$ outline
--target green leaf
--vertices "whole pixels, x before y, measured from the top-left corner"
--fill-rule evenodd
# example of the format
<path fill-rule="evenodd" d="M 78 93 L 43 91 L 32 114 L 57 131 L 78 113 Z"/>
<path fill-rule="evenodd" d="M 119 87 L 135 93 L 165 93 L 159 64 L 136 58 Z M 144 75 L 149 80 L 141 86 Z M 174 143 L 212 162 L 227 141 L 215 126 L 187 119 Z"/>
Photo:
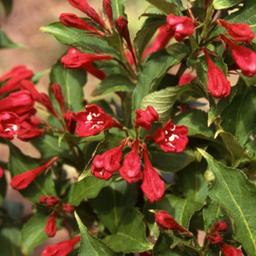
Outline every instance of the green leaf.
<path fill-rule="evenodd" d="M 137 191 L 136 184 L 129 185 L 126 181 L 121 180 L 121 181 L 111 183 L 111 186 L 102 189 L 98 197 L 92 200 L 92 205 L 97 215 L 101 221 L 108 229 L 112 233 L 116 232 L 122 222 L 124 217 L 127 213 L 128 209 L 135 205 L 137 196 Z"/>
<path fill-rule="evenodd" d="M 120 75 L 111 75 L 105 79 L 100 83 L 99 87 L 94 90 L 93 95 L 94 96 L 103 96 L 107 94 L 119 92 L 130 92 L 134 89 L 134 85 L 126 76 Z"/>
<path fill-rule="evenodd" d="M 175 172 L 179 171 L 183 169 L 190 164 L 195 160 L 194 152 L 191 150 L 187 150 L 183 152 L 178 154 L 172 153 L 166 153 L 162 151 L 159 150 L 155 151 L 151 150 L 150 153 L 153 165 L 155 167 L 160 170 L 164 172 Z"/>
<path fill-rule="evenodd" d="M 55 195 L 56 193 L 54 183 L 50 171 L 47 175 L 43 173 L 32 182 L 29 187 L 24 190 L 20 191 L 23 195 L 34 202 L 38 202 L 39 197 L 42 195 Z M 16 175 L 35 168 L 39 166 L 41 164 L 39 160 L 28 156 L 23 154 L 18 148 L 13 145 L 9 146 L 10 150 L 9 162 L 8 166 L 12 176 Z"/>
<path fill-rule="evenodd" d="M 219 204 L 215 202 L 210 202 L 203 210 L 203 215 L 205 231 L 209 230 L 222 216 L 223 215 L 222 212 L 221 208 Z"/>
<path fill-rule="evenodd" d="M 146 251 L 152 249 L 153 245 L 148 242 L 146 235 L 146 230 L 145 225 L 143 221 L 143 216 L 137 209 L 133 208 L 127 212 L 126 216 L 122 220 L 116 233 L 105 238 L 104 241 L 112 250 L 116 252 L 129 253 L 137 253 Z"/>
<path fill-rule="evenodd" d="M 148 105 L 153 106 L 159 115 L 161 121 L 165 121 L 169 119 L 170 117 L 173 106 L 182 93 L 188 90 L 190 90 L 189 86 L 178 86 L 174 87 L 171 87 L 163 89 L 159 91 L 154 92 L 147 95 L 143 98 L 141 103 L 140 108 L 145 109 Z"/>
<path fill-rule="evenodd" d="M 181 61 L 187 54 L 187 47 L 180 43 L 179 44 L 175 44 L 169 47 L 167 53 L 163 54 L 155 54 L 144 63 L 142 67 L 142 71 L 140 73 L 138 78 L 138 82 L 133 94 L 133 109 L 135 110 L 139 108 L 141 104 L 142 99 L 147 95 L 152 92 L 156 90 L 163 77 L 165 76 L 167 71 L 173 66 L 181 62 Z"/>
<path fill-rule="evenodd" d="M 51 34 L 60 42 L 64 44 L 80 48 L 81 50 L 93 52 L 102 52 L 110 54 L 119 58 L 120 54 L 120 53 L 116 51 L 113 47 L 111 47 L 105 39 L 88 33 L 83 30 L 81 30 L 65 26 L 63 24 L 56 22 L 57 23 L 48 24 L 50 25 L 41 28 L 41 31 Z"/>
<path fill-rule="evenodd" d="M 83 101 L 84 99 L 83 88 L 87 80 L 85 71 L 83 70 L 75 69 L 67 69 L 59 62 L 57 62 L 53 67 L 50 76 L 51 83 L 58 83 L 61 87 L 64 95 L 65 101 L 69 109 L 75 111 L 80 111 L 82 110 L 84 106 Z"/>
<path fill-rule="evenodd" d="M 178 10 L 177 5 L 176 6 L 175 1 L 167 0 L 146 0 L 150 3 L 159 9 L 166 14 L 175 13 L 177 14 Z"/>
<path fill-rule="evenodd" d="M 199 148 L 199 151 L 206 160 L 208 164 L 208 168 L 213 172 L 215 176 L 215 180 L 214 185 L 210 191 L 210 195 L 211 199 L 219 204 L 226 211 L 233 221 L 234 225 L 233 229 L 234 231 L 234 238 L 241 243 L 244 249 L 248 255 L 256 255 L 256 246 L 255 242 L 256 238 L 256 221 L 255 223 L 256 215 L 255 209 L 256 201 L 256 186 L 248 181 L 244 173 L 243 173 L 238 169 L 231 168 L 226 166 L 212 158 L 209 154 Z"/>
<path fill-rule="evenodd" d="M 89 235 L 88 231 L 86 227 L 82 222 L 76 212 L 75 215 L 78 225 L 81 235 L 80 248 L 79 252 L 79 256 L 114 256 L 114 253 L 105 245 L 100 241 L 96 239 Z"/>
<path fill-rule="evenodd" d="M 46 240 L 47 240 L 47 236 L 45 233 L 44 229 L 47 221 L 47 217 L 41 214 L 38 213 L 33 216 L 24 224 L 21 232 L 22 236 L 22 249 L 23 253 L 27 255 L 31 255 L 35 248 Z"/>
<path fill-rule="evenodd" d="M 69 197 L 68 202 L 76 206 L 78 206 L 83 200 L 88 199 L 96 198 L 102 189 L 110 184 L 110 182 L 103 180 L 97 178 L 93 176 L 89 176 L 78 182 L 73 184 L 69 193 Z"/>
<path fill-rule="evenodd" d="M 242 0 L 213 0 L 213 4 L 214 8 L 218 10 L 222 9 L 226 9 L 234 6 L 235 5 L 239 4 Z"/>
<path fill-rule="evenodd" d="M 166 195 L 163 200 L 156 204 L 156 207 L 160 209 L 164 209 L 174 216 L 175 220 L 180 224 L 186 228 L 189 228 L 190 221 L 195 212 L 199 210 L 204 206 L 206 198 L 208 194 L 208 187 L 203 176 L 201 172 L 197 170 L 195 166 L 192 166 L 179 173 L 178 180 L 178 187 L 182 193 L 182 197 L 173 194 L 171 195 Z"/>
<path fill-rule="evenodd" d="M 15 48 L 20 47 L 12 41 L 5 33 L 6 32 L 4 32 L 0 30 L 0 49 L 7 48 Z"/>
<path fill-rule="evenodd" d="M 118 17 L 122 16 L 126 16 L 125 13 L 125 4 L 126 0 L 111 0 L 111 2 L 113 13 L 113 18 L 114 20 L 118 19 Z"/>

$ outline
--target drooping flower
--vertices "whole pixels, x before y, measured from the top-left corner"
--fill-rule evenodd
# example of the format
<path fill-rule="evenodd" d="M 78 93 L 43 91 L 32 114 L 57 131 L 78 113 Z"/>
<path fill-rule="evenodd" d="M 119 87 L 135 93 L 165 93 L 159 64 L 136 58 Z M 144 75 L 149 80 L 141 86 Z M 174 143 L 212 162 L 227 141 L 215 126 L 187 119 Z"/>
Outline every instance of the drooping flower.
<path fill-rule="evenodd" d="M 210 94 L 217 98 L 228 97 L 231 91 L 231 85 L 230 83 L 221 69 L 216 65 L 213 62 L 209 56 L 207 52 L 205 56 L 206 56 L 208 67 L 208 90 Z"/>
<path fill-rule="evenodd" d="M 41 254 L 41 256 L 67 256 L 74 248 L 77 243 L 80 242 L 80 236 L 77 236 L 70 240 L 63 241 L 53 245 L 49 245 L 45 247 L 45 248 Z"/>
<path fill-rule="evenodd" d="M 45 226 L 45 232 L 48 237 L 53 237 L 55 236 L 57 231 L 56 220 L 56 216 L 53 214 L 49 216 L 47 222 Z"/>
<path fill-rule="evenodd" d="M 178 85 L 182 86 L 188 84 L 190 84 L 196 77 L 189 71 L 185 71 L 181 76 L 179 79 Z"/>
<path fill-rule="evenodd" d="M 17 133 L 17 132 L 19 129 L 20 124 L 20 120 L 18 116 L 14 113 L 10 112 L 0 112 L 0 137 L 11 140 L 14 138 Z"/>
<path fill-rule="evenodd" d="M 91 136 L 98 134 L 103 131 L 112 127 L 116 125 L 116 123 L 111 116 L 106 113 L 102 108 L 94 104 L 93 104 L 85 106 L 85 111 L 84 111 L 77 113 L 75 119 L 76 117 L 76 128 L 75 132 L 78 136 L 82 137 L 86 137 Z"/>
<path fill-rule="evenodd" d="M 72 27 L 83 30 L 91 32 L 96 34 L 103 37 L 104 33 L 100 31 L 86 22 L 86 21 L 80 18 L 76 15 L 71 13 L 62 13 L 59 18 L 60 22 L 66 26 Z"/>
<path fill-rule="evenodd" d="M 151 130 L 150 129 L 153 123 L 159 120 L 159 116 L 155 109 L 151 106 L 147 106 L 146 110 L 142 110 L 140 109 L 136 110 L 135 126 L 138 127 L 142 127 L 147 130 Z"/>
<path fill-rule="evenodd" d="M 227 21 L 220 19 L 218 21 L 221 26 L 223 26 L 232 38 L 234 41 L 238 41 L 250 43 L 255 37 L 253 30 L 252 30 L 248 24 L 244 23 L 231 23 Z"/>
<path fill-rule="evenodd" d="M 54 196 L 50 196 L 42 195 L 41 197 L 40 195 L 39 201 L 40 203 L 45 205 L 47 207 L 52 207 L 58 204 L 60 200 L 58 200 L 60 199 Z"/>
<path fill-rule="evenodd" d="M 19 128 L 17 132 L 17 138 L 23 141 L 27 141 L 32 139 L 40 137 L 44 133 L 44 129 L 40 128 L 37 124 L 33 124 L 32 120 L 34 120 L 31 117 L 30 119 L 22 121 Z"/>
<path fill-rule="evenodd" d="M 133 146 L 131 151 L 125 156 L 123 164 L 119 171 L 121 176 L 129 183 L 137 182 L 138 181 L 142 179 L 143 173 L 142 175 L 141 165 L 141 161 L 140 157 L 138 153 L 138 144 L 136 141 Z"/>
<path fill-rule="evenodd" d="M 35 168 L 31 170 L 24 172 L 13 177 L 10 184 L 11 184 L 12 188 L 16 190 L 23 190 L 27 188 L 39 175 L 55 163 L 58 159 L 58 157 L 54 157 L 41 166 Z"/>
<path fill-rule="evenodd" d="M 147 149 L 144 149 L 143 153 L 144 159 L 144 160 L 143 181 L 141 187 L 142 190 L 146 198 L 152 203 L 157 201 L 161 199 L 164 195 L 165 190 L 165 186 L 164 182 L 160 177 L 158 173 L 153 167 L 150 161 L 149 156 Z"/>
<path fill-rule="evenodd" d="M 170 27 L 174 30 L 174 36 L 177 41 L 182 41 L 185 37 L 190 36 L 194 33 L 195 28 L 195 24 L 193 20 L 189 17 L 185 16 L 176 16 L 172 14 L 169 14 L 167 17 L 167 22 Z"/>
<path fill-rule="evenodd" d="M 222 252 L 224 256 L 243 256 L 242 250 L 240 249 L 225 243 L 224 243 L 221 249 Z"/>
<path fill-rule="evenodd" d="M 173 120 L 169 120 L 164 126 L 164 127 L 157 130 L 156 131 L 154 135 L 154 139 L 155 143 L 159 145 L 162 150 L 166 152 L 170 152 L 179 153 L 184 151 L 188 142 L 188 130 L 186 126 L 180 125 L 176 125 L 171 121 Z"/>
<path fill-rule="evenodd" d="M 113 12 L 111 4 L 111 0 L 103 0 L 103 9 L 105 13 L 108 18 L 109 23 L 112 28 L 113 26 Z"/>
<path fill-rule="evenodd" d="M 113 174 L 119 170 L 121 166 L 122 155 L 122 151 L 123 145 L 121 144 L 120 146 L 116 147 L 105 152 L 100 155 L 96 155 L 92 163 L 91 170 L 93 175 L 98 178 L 102 179 L 107 180 L 111 178 Z"/>
<path fill-rule="evenodd" d="M 181 233 L 184 233 L 190 236 L 193 234 L 176 222 L 176 220 L 167 212 L 163 210 L 162 210 L 155 212 L 155 221 L 158 225 L 164 229 L 169 230 L 173 230 L 177 231 Z"/>

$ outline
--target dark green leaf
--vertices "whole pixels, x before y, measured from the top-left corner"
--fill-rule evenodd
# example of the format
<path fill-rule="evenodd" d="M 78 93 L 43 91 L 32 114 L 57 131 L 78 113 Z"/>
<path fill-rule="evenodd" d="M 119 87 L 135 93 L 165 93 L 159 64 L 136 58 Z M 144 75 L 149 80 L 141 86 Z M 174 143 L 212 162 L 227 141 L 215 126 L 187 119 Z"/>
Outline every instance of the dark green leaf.
<path fill-rule="evenodd" d="M 222 212 L 221 208 L 219 204 L 215 202 L 210 202 L 203 210 L 203 215 L 205 231 L 209 230 L 222 216 Z"/>
<path fill-rule="evenodd" d="M 176 6 L 175 1 L 167 0 L 146 0 L 150 3 L 159 9 L 163 12 L 167 14 L 174 13 L 176 13 L 176 15 L 178 11 L 177 4 Z M 180 2 L 179 4 L 181 4 Z"/>
<path fill-rule="evenodd" d="M 234 223 L 234 238 L 241 243 L 244 249 L 248 255 L 256 255 L 256 246 L 255 242 L 256 238 L 256 221 L 255 223 L 256 215 L 255 209 L 256 199 L 256 186 L 248 181 L 246 177 L 240 170 L 231 168 L 226 166 L 219 162 L 213 159 L 209 154 L 204 151 L 200 149 L 199 151 L 206 160 L 208 164 L 208 168 L 213 172 L 215 176 L 215 180 L 214 185 L 210 191 L 210 195 L 211 199 L 219 204 L 228 214 L 231 218 Z"/>
<path fill-rule="evenodd" d="M 0 49 L 7 48 L 16 48 L 19 46 L 16 44 L 10 39 L 9 38 L 5 33 L 6 32 L 4 32 L 0 30 Z"/>

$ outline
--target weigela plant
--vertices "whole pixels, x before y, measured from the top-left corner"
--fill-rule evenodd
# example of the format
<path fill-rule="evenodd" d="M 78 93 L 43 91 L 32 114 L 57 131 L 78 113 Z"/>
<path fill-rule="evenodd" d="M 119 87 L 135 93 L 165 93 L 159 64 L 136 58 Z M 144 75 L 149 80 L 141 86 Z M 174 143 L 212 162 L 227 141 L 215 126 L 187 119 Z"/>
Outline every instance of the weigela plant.
<path fill-rule="evenodd" d="M 69 4 L 81 14 L 61 13 L 58 21 L 40 29 L 54 36 L 59 42 L 69 46 L 51 69 L 48 94 L 39 91 L 37 85 L 45 72 L 35 73 L 24 65 L 18 65 L 0 76 L 0 142 L 9 148 L 9 162 L 0 161 L 1 205 L 0 239 L 1 255 L 31 255 L 40 246 L 42 256 L 64 256 L 68 255 L 95 256 L 142 255 L 168 256 L 207 256 L 220 255 L 229 256 L 256 256 L 256 188 L 255 184 L 256 152 L 256 51 L 255 36 L 256 0 L 197 0 L 193 1 L 165 0 L 148 0 L 149 8 L 140 16 L 144 23 L 133 39 L 129 26 L 129 20 L 125 12 L 125 1 L 113 0 L 103 0 L 100 12 L 86 0 L 68 0 Z M 5 196 L 11 187 L 32 203 L 32 210 L 25 214 Z M 40 154 L 39 158 L 31 157 L 17 146 L 17 141 L 23 141 L 33 146 Z M 84 95 L 84 86 L 89 86 L 92 76 L 96 78 L 97 85 L 91 95 Z M 57 239 L 59 231 L 65 230 L 67 235 L 65 239 Z"/>

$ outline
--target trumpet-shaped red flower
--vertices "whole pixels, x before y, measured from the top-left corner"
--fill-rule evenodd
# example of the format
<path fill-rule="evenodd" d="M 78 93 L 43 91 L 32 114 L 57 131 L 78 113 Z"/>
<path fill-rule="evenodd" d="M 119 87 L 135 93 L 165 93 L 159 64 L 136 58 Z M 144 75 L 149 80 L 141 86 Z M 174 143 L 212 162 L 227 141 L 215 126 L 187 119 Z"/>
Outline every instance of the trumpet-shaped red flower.
<path fill-rule="evenodd" d="M 151 106 L 147 106 L 146 110 L 142 110 L 140 109 L 136 110 L 135 126 L 138 127 L 142 127 L 147 130 L 151 130 L 150 129 L 153 123 L 159 120 L 159 116 L 155 109 Z"/>
<path fill-rule="evenodd" d="M 144 59 L 151 54 L 160 50 L 163 48 L 165 48 L 168 43 L 170 40 L 174 35 L 174 31 L 170 25 L 168 24 L 163 24 L 158 30 L 157 35 L 152 44 L 146 48 L 144 52 L 143 51 L 143 56 L 142 58 Z"/>
<path fill-rule="evenodd" d="M 59 199 L 57 197 L 53 196 L 48 196 L 42 195 L 41 197 L 40 195 L 39 201 L 42 205 L 43 204 L 47 207 L 52 207 L 58 204 L 59 203 Z"/>
<path fill-rule="evenodd" d="M 178 85 L 182 86 L 188 84 L 190 84 L 196 77 L 189 71 L 185 71 L 181 76 L 179 79 Z"/>
<path fill-rule="evenodd" d="M 78 136 L 82 137 L 86 137 L 91 136 L 98 134 L 103 131 L 117 125 L 117 124 L 110 115 L 107 114 L 103 109 L 98 106 L 94 104 L 93 104 L 85 106 L 85 111 L 84 111 L 77 113 L 75 119 L 76 117 L 76 128 L 75 132 Z"/>
<path fill-rule="evenodd" d="M 138 181 L 142 179 L 141 162 L 140 156 L 138 154 L 138 146 L 136 141 L 135 144 L 133 146 L 131 151 L 125 156 L 123 164 L 121 168 L 120 169 L 120 175 L 129 183 L 137 182 Z"/>
<path fill-rule="evenodd" d="M 172 152 L 179 153 L 184 151 L 188 142 L 188 130 L 186 126 L 180 125 L 176 125 L 171 121 L 173 120 L 169 120 L 165 125 L 164 127 L 157 130 L 154 135 L 154 139 L 155 143 L 159 145 L 162 150 L 166 152 Z"/>
<path fill-rule="evenodd" d="M 229 95 L 231 91 L 231 85 L 230 83 L 221 69 L 215 65 L 209 56 L 207 52 L 206 55 L 206 57 L 208 65 L 208 89 L 209 93 L 213 95 L 214 97 L 219 98 L 225 97 L 229 96 Z"/>
<path fill-rule="evenodd" d="M 58 159 L 58 157 L 54 157 L 48 161 L 44 164 L 43 165 L 28 171 L 24 172 L 13 177 L 10 184 L 11 184 L 12 188 L 16 190 L 23 190 L 27 188 L 39 175 L 55 163 Z"/>
<path fill-rule="evenodd" d="M 26 120 L 22 122 L 21 123 L 18 131 L 17 132 L 17 136 L 20 140 L 27 141 L 36 138 L 40 137 L 44 133 L 44 129 L 39 128 L 37 125 L 38 124 L 34 124 L 31 122 L 31 118 L 30 120 Z"/>
<path fill-rule="evenodd" d="M 207 239 L 210 243 L 215 245 L 220 244 L 223 242 L 223 238 L 220 233 L 216 231 L 217 232 L 211 232 L 211 233 L 207 235 Z"/>
<path fill-rule="evenodd" d="M 216 222 L 213 227 L 213 229 L 214 231 L 223 232 L 227 230 L 228 229 L 228 225 L 225 221 L 221 220 L 217 222 Z"/>
<path fill-rule="evenodd" d="M 176 220 L 167 212 L 163 210 L 162 210 L 155 212 L 155 221 L 158 225 L 164 229 L 169 230 L 173 230 L 177 231 L 181 233 L 185 233 L 189 235 L 191 235 L 191 233 L 186 229 L 176 222 Z"/>
<path fill-rule="evenodd" d="M 98 30 L 94 27 L 89 24 L 85 21 L 77 16 L 77 15 L 70 13 L 62 13 L 59 18 L 60 22 L 66 26 L 72 27 L 83 30 L 91 32 L 100 35 L 98 36 L 103 36 L 104 34 L 104 33 Z"/>
<path fill-rule="evenodd" d="M 54 215 L 50 215 L 47 221 L 45 228 L 45 232 L 48 237 L 53 237 L 55 236 L 57 231 L 56 220 L 56 216 Z"/>
<path fill-rule="evenodd" d="M 195 24 L 193 20 L 190 18 L 186 16 L 176 16 L 172 14 L 169 14 L 167 17 L 167 22 L 174 32 L 174 36 L 177 41 L 180 41 L 184 39 L 185 37 L 190 36 L 194 33 L 195 28 Z"/>
<path fill-rule="evenodd" d="M 109 24 L 110 22 L 111 27 L 113 27 L 113 12 L 111 4 L 111 0 L 103 0 L 103 9 L 108 18 Z"/>
<path fill-rule="evenodd" d="M 113 174 L 119 170 L 121 166 L 122 155 L 122 151 L 123 145 L 114 148 L 107 151 L 100 155 L 97 155 L 94 159 L 92 163 L 91 170 L 93 175 L 98 178 L 107 180 L 111 178 Z"/>
<path fill-rule="evenodd" d="M 103 19 L 101 17 L 92 6 L 90 6 L 87 0 L 68 0 L 69 3 L 74 7 L 78 9 L 83 12 L 94 21 L 104 28 L 105 27 L 105 23 Z"/>
<path fill-rule="evenodd" d="M 65 68 L 77 69 L 78 68 L 83 68 L 90 73 L 101 80 L 105 78 L 105 73 L 95 67 L 94 67 L 92 63 L 96 61 L 110 60 L 113 58 L 109 55 L 97 54 L 83 53 L 78 50 L 74 48 L 70 48 L 65 56 L 62 57 L 61 61 Z"/>
<path fill-rule="evenodd" d="M 50 245 L 46 246 L 41 255 L 42 256 L 67 256 L 74 248 L 77 243 L 80 242 L 80 236 L 77 236 L 70 240 L 68 240 L 52 245 Z"/>
<path fill-rule="evenodd" d="M 233 38 L 234 41 L 239 41 L 246 42 L 250 43 L 255 37 L 254 33 L 248 24 L 244 23 L 230 23 L 224 20 L 220 19 L 218 21 L 220 25 L 224 27 L 232 38 Z"/>
<path fill-rule="evenodd" d="M 1 112 L 0 115 L 0 137 L 12 140 L 14 138 L 18 131 L 20 126 L 20 120 L 18 116 L 14 113 L 10 112 Z"/>
<path fill-rule="evenodd" d="M 144 157 L 144 162 L 143 181 L 141 187 L 142 190 L 145 196 L 151 203 L 155 202 L 159 200 L 163 197 L 165 190 L 165 186 L 164 182 L 160 177 L 156 170 L 153 167 L 150 161 L 149 156 L 147 149 L 144 149 L 143 153 Z"/>
<path fill-rule="evenodd" d="M 65 203 L 67 204 L 63 204 L 62 208 L 65 213 L 73 213 L 74 211 L 74 206 L 69 203 Z"/>
<path fill-rule="evenodd" d="M 221 249 L 222 252 L 224 256 L 243 256 L 242 250 L 232 246 L 225 243 L 224 243 Z"/>

